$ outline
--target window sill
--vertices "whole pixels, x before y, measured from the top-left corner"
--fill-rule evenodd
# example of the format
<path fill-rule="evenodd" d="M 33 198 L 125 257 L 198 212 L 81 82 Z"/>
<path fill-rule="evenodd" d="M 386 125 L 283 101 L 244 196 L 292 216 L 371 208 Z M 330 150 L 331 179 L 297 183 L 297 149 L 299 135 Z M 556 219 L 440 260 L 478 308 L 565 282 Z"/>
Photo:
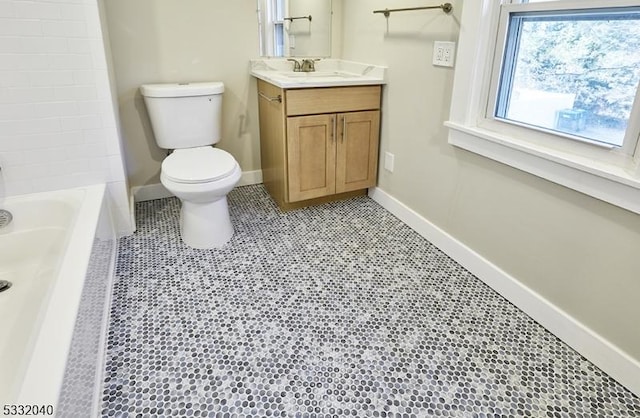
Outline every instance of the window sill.
<path fill-rule="evenodd" d="M 467 126 L 457 122 L 448 121 L 444 123 L 449 129 L 449 143 L 455 146 L 529 173 L 588 195 L 638 214 L 640 214 L 640 177 L 631 174 L 620 167 L 602 163 L 556 150 L 535 145 L 480 128 Z"/>

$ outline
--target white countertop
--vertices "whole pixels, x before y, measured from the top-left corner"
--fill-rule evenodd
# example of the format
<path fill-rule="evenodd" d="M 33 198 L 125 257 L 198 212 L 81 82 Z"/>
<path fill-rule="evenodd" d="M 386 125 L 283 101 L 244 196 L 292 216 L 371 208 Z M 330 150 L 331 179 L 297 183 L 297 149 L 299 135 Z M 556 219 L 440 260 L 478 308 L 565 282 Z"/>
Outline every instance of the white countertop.
<path fill-rule="evenodd" d="M 315 72 L 293 72 L 293 63 L 284 58 L 276 58 L 272 59 L 258 59 L 250 61 L 250 75 L 282 88 L 297 88 L 342 86 L 375 85 L 386 84 L 386 67 L 348 61 L 327 58 L 315 62 Z"/>

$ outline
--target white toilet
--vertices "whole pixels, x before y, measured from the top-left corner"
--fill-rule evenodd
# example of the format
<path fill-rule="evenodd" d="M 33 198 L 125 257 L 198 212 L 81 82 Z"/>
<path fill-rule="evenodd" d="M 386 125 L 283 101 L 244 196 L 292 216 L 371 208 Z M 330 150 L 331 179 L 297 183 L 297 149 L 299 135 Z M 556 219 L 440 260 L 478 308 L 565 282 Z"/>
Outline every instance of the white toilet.
<path fill-rule="evenodd" d="M 162 162 L 161 175 L 161 184 L 181 200 L 180 231 L 183 241 L 191 247 L 204 249 L 220 247 L 230 240 L 234 232 L 229 215 L 226 196 L 237 184 L 241 176 L 241 169 L 232 155 L 222 150 L 211 147 L 221 139 L 221 108 L 224 85 L 220 82 L 205 82 L 181 84 L 155 84 L 143 85 L 140 89 L 146 105 L 157 144 L 162 148 L 175 150 Z"/>

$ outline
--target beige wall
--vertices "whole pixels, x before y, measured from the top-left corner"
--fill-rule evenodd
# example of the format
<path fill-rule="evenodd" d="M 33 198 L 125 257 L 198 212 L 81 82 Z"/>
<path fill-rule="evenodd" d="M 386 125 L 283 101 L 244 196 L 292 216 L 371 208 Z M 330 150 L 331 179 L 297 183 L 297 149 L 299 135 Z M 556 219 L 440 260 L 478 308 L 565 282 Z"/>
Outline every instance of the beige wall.
<path fill-rule="evenodd" d="M 640 335 L 637 322 L 640 317 L 640 216 L 479 156 L 455 148 L 447 144 L 447 130 L 442 124 L 448 118 L 454 70 L 431 66 L 433 40 L 455 40 L 460 29 L 458 22 L 463 1 L 454 1 L 454 16 L 447 16 L 438 11 L 395 13 L 387 21 L 380 15 L 372 15 L 371 10 L 389 7 L 387 0 L 348 0 L 343 3 L 343 58 L 388 66 L 388 84 L 384 91 L 381 150 L 395 153 L 395 169 L 393 173 L 380 169 L 379 187 L 458 239 L 635 358 L 640 361 Z M 422 0 L 405 0 L 401 7 L 423 6 Z"/>
<path fill-rule="evenodd" d="M 222 81 L 226 84 L 223 105 L 223 138 L 217 146 L 230 152 L 239 162 L 244 172 L 260 169 L 259 145 L 255 83 L 249 76 L 249 60 L 258 54 L 257 22 L 255 1 L 199 0 L 107 0 L 105 5 L 111 43 L 129 181 L 132 187 L 159 183 L 160 164 L 166 153 L 155 145 L 142 98 L 138 90 L 139 85 L 146 83 L 198 81 Z"/>

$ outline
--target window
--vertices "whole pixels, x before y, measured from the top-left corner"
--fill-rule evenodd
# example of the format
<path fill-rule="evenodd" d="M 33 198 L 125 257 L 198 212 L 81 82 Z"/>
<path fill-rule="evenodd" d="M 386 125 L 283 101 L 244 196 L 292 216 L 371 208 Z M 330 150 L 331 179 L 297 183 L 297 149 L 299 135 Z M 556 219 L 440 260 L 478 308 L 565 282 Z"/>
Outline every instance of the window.
<path fill-rule="evenodd" d="M 285 45 L 284 38 L 285 40 L 284 21 L 285 10 L 284 0 L 273 0 L 273 27 L 274 49 L 273 56 L 281 57 L 285 55 L 284 46 Z"/>
<path fill-rule="evenodd" d="M 504 121 L 524 124 L 530 127 L 549 131 L 571 139 L 590 141 L 614 147 L 623 147 L 640 77 L 640 7 L 628 7 L 593 9 L 537 9 L 530 6 L 519 5 L 515 7 L 503 7 L 504 32 L 505 40 L 501 61 L 498 85 L 492 87 L 496 94 L 492 116 Z M 632 132 L 626 139 L 634 142 L 637 132 Z M 529 11 L 517 11 L 526 7 Z"/>
<path fill-rule="evenodd" d="M 462 11 L 461 26 L 450 116 L 445 124 L 449 129 L 449 143 L 640 214 L 640 92 L 640 0 L 478 0 L 465 3 Z"/>
<path fill-rule="evenodd" d="M 281 57 L 286 55 L 285 41 L 286 37 L 285 32 L 284 18 L 286 11 L 286 4 L 285 0 L 258 0 L 257 5 L 260 46 L 260 55 L 264 56 Z"/>

